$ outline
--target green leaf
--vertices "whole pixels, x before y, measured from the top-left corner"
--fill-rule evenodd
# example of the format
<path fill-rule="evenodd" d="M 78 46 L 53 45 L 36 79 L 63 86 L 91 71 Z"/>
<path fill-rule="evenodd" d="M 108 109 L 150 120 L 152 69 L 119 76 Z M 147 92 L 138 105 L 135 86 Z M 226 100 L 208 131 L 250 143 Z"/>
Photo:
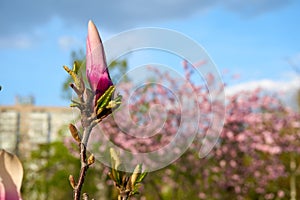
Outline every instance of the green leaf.
<path fill-rule="evenodd" d="M 108 104 L 112 97 L 113 93 L 115 89 L 115 87 L 114 86 L 110 86 L 105 92 L 97 101 L 97 107 L 100 108 L 105 108 Z"/>
<path fill-rule="evenodd" d="M 113 109 L 119 107 L 120 103 L 121 105 L 122 100 L 122 96 L 120 95 L 119 94 L 116 98 L 109 102 L 107 106 L 105 107 L 108 109 Z"/>
<path fill-rule="evenodd" d="M 78 61 L 74 61 L 73 67 L 72 70 L 74 73 L 78 75 L 79 69 L 80 69 L 80 65 L 79 65 Z"/>
<path fill-rule="evenodd" d="M 135 183 L 139 183 L 142 182 L 145 177 L 146 177 L 147 173 L 148 172 L 144 172 L 142 173 L 141 173 L 139 177 L 137 179 Z"/>
<path fill-rule="evenodd" d="M 119 166 L 120 168 L 121 163 L 118 155 L 116 151 L 112 148 L 110 148 L 111 164 L 111 170 L 113 177 L 114 177 L 117 184 L 121 185 L 122 179 L 121 181 L 122 177 L 119 175 L 121 175 L 118 170 Z"/>
<path fill-rule="evenodd" d="M 112 148 L 110 148 L 110 152 L 112 165 L 112 168 L 117 169 L 118 169 L 118 168 L 121 163 L 118 155 L 116 151 Z"/>
<path fill-rule="evenodd" d="M 114 179 L 117 184 L 117 185 L 121 185 L 121 181 L 120 176 L 118 172 L 115 168 L 111 168 L 111 173 L 114 178 Z"/>

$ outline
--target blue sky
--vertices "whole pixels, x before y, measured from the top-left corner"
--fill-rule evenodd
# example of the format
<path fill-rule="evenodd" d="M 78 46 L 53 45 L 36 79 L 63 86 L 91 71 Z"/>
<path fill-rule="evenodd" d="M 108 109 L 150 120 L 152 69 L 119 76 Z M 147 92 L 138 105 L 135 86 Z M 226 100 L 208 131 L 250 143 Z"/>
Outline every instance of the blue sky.
<path fill-rule="evenodd" d="M 62 70 L 62 65 L 70 65 L 71 61 L 70 54 L 72 50 L 84 49 L 87 30 L 87 23 L 89 19 L 93 20 L 99 29 L 101 36 L 104 41 L 121 32 L 129 29 L 141 27 L 158 27 L 171 29 L 183 33 L 197 42 L 204 47 L 221 72 L 228 69 L 230 75 L 224 75 L 225 82 L 232 86 L 249 82 L 266 83 L 261 80 L 269 80 L 274 82 L 287 83 L 296 77 L 291 64 L 300 67 L 300 29 L 299 25 L 300 17 L 300 1 L 292 0 L 254 0 L 244 1 L 230 0 L 226 1 L 208 0 L 201 1 L 195 0 L 160 1 L 159 0 L 147 1 L 134 0 L 130 1 L 119 1 L 113 0 L 108 2 L 92 1 L 66 0 L 60 3 L 49 0 L 43 1 L 28 0 L 28 1 L 9 0 L 0 2 L 0 55 L 1 63 L 0 84 L 2 88 L 0 95 L 0 105 L 12 105 L 16 95 L 26 96 L 31 95 L 35 96 L 37 105 L 49 105 L 68 106 L 69 102 L 61 98 L 61 84 L 68 75 Z M 234 81 L 229 77 L 234 74 L 239 74 L 240 78 Z"/>

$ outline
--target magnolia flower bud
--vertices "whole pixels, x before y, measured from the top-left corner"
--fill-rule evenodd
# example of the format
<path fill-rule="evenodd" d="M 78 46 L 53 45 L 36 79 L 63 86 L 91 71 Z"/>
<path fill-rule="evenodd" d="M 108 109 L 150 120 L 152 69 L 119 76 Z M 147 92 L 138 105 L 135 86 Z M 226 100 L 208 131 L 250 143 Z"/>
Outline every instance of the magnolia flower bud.
<path fill-rule="evenodd" d="M 102 42 L 99 35 L 98 31 L 96 27 L 92 21 L 89 21 L 88 26 L 88 34 L 86 42 L 86 73 L 90 86 L 92 90 L 96 96 L 95 103 L 99 98 L 109 87 L 113 85 L 108 70 L 106 62 L 105 55 Z"/>

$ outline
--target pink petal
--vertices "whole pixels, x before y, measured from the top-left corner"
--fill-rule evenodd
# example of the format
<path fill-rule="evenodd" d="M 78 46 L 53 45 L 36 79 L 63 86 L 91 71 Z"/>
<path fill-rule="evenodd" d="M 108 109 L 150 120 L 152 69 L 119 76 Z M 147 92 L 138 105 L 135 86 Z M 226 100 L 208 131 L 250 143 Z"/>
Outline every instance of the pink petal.
<path fill-rule="evenodd" d="M 21 163 L 17 157 L 17 156 L 11 154 L 3 150 L 0 150 L 0 175 L 1 179 L 0 184 L 0 200 L 19 200 L 20 198 L 20 191 L 22 182 L 23 174 L 23 168 Z"/>
<path fill-rule="evenodd" d="M 86 74 L 91 88 L 95 93 L 97 97 L 95 98 L 97 99 L 113 84 L 110 78 L 106 62 L 105 55 L 102 42 L 97 29 L 93 22 L 89 20 L 88 27 L 88 35 L 86 45 Z"/>

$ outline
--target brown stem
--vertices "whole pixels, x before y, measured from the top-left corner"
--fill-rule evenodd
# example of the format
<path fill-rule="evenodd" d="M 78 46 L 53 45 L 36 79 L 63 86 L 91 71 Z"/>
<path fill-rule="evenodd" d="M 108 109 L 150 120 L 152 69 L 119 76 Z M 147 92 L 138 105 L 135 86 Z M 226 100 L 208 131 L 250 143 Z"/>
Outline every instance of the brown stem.
<path fill-rule="evenodd" d="M 85 176 L 89 167 L 86 160 L 87 156 L 86 155 L 86 148 L 84 144 L 82 142 L 80 145 L 80 149 L 81 167 L 80 174 L 78 182 L 75 188 L 74 189 L 74 200 L 80 200 L 81 192 L 82 187 L 85 179 Z"/>
<path fill-rule="evenodd" d="M 76 185 L 73 176 L 70 182 L 73 188 L 73 192 L 74 200 L 80 200 L 81 195 L 81 191 L 83 186 L 86 174 L 90 164 L 88 163 L 87 159 L 86 150 L 88 143 L 89 138 L 93 128 L 101 121 L 111 113 L 111 110 L 106 111 L 98 117 L 97 109 L 97 105 L 92 109 L 91 105 L 93 105 L 94 99 L 94 95 L 90 90 L 85 88 L 84 83 L 82 79 L 80 79 L 80 86 L 71 84 L 71 86 L 78 96 L 79 102 L 76 104 L 79 109 L 81 113 L 81 123 L 83 130 L 82 136 L 79 149 L 80 149 L 80 156 L 81 166 L 78 183 Z M 129 199 L 127 194 L 127 197 L 121 199 L 124 200 Z M 84 199 L 88 198 L 86 193 Z M 84 94 L 86 94 L 86 98 L 84 98 Z"/>
<path fill-rule="evenodd" d="M 87 171 L 89 167 L 89 165 L 87 162 L 86 148 L 88 144 L 89 137 L 93 128 L 97 123 L 93 116 L 88 110 L 87 106 L 84 106 L 84 109 L 81 109 L 81 119 L 82 125 L 84 130 L 83 131 L 82 139 L 80 145 L 80 156 L 81 166 L 79 178 L 78 182 L 76 186 L 73 191 L 74 195 L 74 200 L 80 200 L 81 192 L 84 182 Z"/>
<path fill-rule="evenodd" d="M 85 110 L 87 110 L 86 106 L 85 108 L 81 110 L 82 125 L 84 130 L 83 131 L 82 139 L 80 145 L 80 158 L 81 166 L 79 178 L 78 182 L 76 186 L 73 191 L 74 195 L 74 200 L 80 200 L 81 192 L 84 182 L 87 171 L 89 167 L 88 163 L 87 162 L 86 148 L 88 144 L 88 140 L 93 127 L 97 124 L 93 123 L 92 124 L 90 119 L 89 121 L 89 118 L 91 114 Z"/>
<path fill-rule="evenodd" d="M 93 127 L 97 124 L 96 121 L 97 118 L 93 111 L 92 111 L 90 107 L 92 104 L 94 96 L 90 90 L 86 89 L 82 78 L 80 78 L 80 82 L 76 84 L 76 81 L 78 81 L 78 78 L 74 72 L 67 67 L 64 66 L 65 70 L 72 76 L 75 82 L 75 84 L 72 83 L 70 86 L 76 93 L 78 97 L 79 101 L 79 102 L 77 106 L 79 109 L 81 113 L 81 123 L 83 128 L 83 132 L 81 141 L 79 145 L 80 157 L 81 167 L 79 177 L 77 184 L 76 185 L 74 179 L 72 176 L 72 181 L 70 181 L 71 184 L 74 189 L 73 190 L 73 194 L 74 200 L 80 200 L 81 195 L 81 191 L 83 186 L 86 174 L 89 167 L 87 160 L 86 150 L 88 142 L 89 137 Z M 86 195 L 85 193 L 84 198 L 84 199 L 88 199 L 87 193 Z M 84 96 L 85 92 L 87 94 L 87 98 L 85 100 Z"/>

